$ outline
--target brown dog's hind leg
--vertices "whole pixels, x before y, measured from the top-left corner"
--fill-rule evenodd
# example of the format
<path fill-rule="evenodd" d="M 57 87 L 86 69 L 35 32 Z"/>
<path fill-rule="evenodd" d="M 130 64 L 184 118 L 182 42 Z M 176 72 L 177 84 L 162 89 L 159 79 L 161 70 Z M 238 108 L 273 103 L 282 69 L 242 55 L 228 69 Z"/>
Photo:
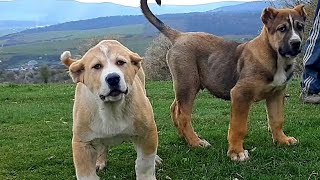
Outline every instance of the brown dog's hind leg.
<path fill-rule="evenodd" d="M 205 147 L 210 145 L 207 141 L 201 140 L 195 132 L 192 126 L 191 119 L 192 108 L 196 95 L 200 89 L 200 76 L 198 72 L 197 64 L 194 55 L 193 49 L 189 49 L 188 46 L 172 46 L 174 47 L 168 51 L 167 57 L 168 63 L 172 77 L 175 94 L 175 99 L 171 106 L 171 116 L 174 123 L 179 132 L 186 140 L 189 145 L 193 147 Z"/>
<path fill-rule="evenodd" d="M 274 142 L 278 142 L 280 144 L 292 145 L 297 143 L 297 140 L 293 137 L 289 137 L 285 135 L 283 131 L 284 117 L 284 100 L 285 96 L 284 91 L 280 92 L 279 92 L 273 96 L 270 97 L 266 99 L 267 106 L 268 120 L 269 126 L 272 133 L 273 140 Z"/>
<path fill-rule="evenodd" d="M 174 124 L 178 131 L 180 137 L 183 137 L 183 133 L 180 129 L 179 127 L 179 123 L 178 118 L 177 118 L 180 113 L 180 112 L 177 100 L 175 99 L 172 104 L 170 108 L 171 110 L 171 117 Z"/>
<path fill-rule="evenodd" d="M 240 88 L 236 86 L 231 90 L 231 119 L 229 127 L 228 136 L 228 140 L 229 144 L 228 153 L 227 153 L 231 160 L 242 161 L 246 160 L 249 158 L 248 151 L 243 149 L 243 145 L 244 139 L 247 134 L 247 120 L 250 107 L 252 103 L 252 97 L 250 92 L 244 92 L 246 88 Z"/>
<path fill-rule="evenodd" d="M 189 145 L 193 147 L 206 147 L 211 145 L 205 140 L 204 139 L 200 139 L 194 130 L 192 124 L 191 120 L 192 108 L 195 97 L 198 91 L 199 90 L 191 92 L 189 87 L 188 89 L 185 89 L 183 93 L 189 92 L 187 97 L 181 98 L 180 92 L 176 92 L 176 98 L 172 104 L 171 107 L 171 114 L 174 124 L 178 130 L 179 134 L 184 137 Z"/>

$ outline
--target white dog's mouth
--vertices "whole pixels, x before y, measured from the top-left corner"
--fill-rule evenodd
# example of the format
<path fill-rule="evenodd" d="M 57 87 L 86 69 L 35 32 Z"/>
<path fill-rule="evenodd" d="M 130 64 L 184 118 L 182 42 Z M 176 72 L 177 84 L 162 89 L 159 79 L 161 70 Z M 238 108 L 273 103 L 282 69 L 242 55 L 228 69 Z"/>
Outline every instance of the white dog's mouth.
<path fill-rule="evenodd" d="M 128 88 L 124 91 L 119 90 L 121 89 L 114 89 L 110 91 L 107 95 L 99 95 L 100 99 L 104 101 L 105 101 L 107 97 L 117 97 L 121 95 L 122 94 L 127 95 L 128 93 Z"/>
<path fill-rule="evenodd" d="M 110 93 L 106 96 L 110 96 L 115 97 L 120 95 L 121 94 L 127 94 L 128 92 L 128 88 L 124 91 L 122 91 L 118 89 L 114 89 L 110 91 Z"/>

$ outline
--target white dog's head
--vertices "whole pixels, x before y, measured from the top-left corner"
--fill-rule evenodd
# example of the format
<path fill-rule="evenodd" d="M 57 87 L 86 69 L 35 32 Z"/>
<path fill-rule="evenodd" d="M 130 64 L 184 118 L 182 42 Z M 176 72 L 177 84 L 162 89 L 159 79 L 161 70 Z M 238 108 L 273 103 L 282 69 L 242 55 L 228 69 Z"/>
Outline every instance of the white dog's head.
<path fill-rule="evenodd" d="M 113 40 L 104 40 L 92 48 L 79 60 L 75 60 L 71 59 L 71 53 L 68 51 L 64 52 L 61 56 L 62 63 L 69 67 L 70 75 L 75 83 L 81 82 L 87 86 L 90 90 L 90 91 L 104 102 L 121 100 L 126 95 L 130 93 L 131 86 L 134 80 L 136 74 L 141 66 L 142 58 L 138 54 L 134 53 L 117 41 Z"/>

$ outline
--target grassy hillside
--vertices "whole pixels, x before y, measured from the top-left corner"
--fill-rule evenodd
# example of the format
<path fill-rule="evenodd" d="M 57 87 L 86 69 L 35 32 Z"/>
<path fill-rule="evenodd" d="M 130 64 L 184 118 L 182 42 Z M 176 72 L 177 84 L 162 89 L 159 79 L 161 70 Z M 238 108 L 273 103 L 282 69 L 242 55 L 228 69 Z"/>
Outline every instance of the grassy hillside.
<path fill-rule="evenodd" d="M 157 169 L 157 179 L 276 179 L 320 179 L 320 166 L 319 162 L 320 146 L 319 140 L 320 122 L 320 106 L 300 103 L 298 99 L 300 90 L 299 84 L 296 80 L 291 85 L 288 91 L 290 95 L 286 102 L 285 113 L 286 117 L 285 132 L 289 135 L 299 138 L 300 144 L 290 147 L 274 145 L 270 134 L 267 130 L 267 124 L 264 103 L 255 104 L 250 114 L 250 130 L 244 146 L 250 151 L 251 159 L 242 163 L 230 161 L 226 156 L 227 146 L 227 141 L 226 137 L 230 115 L 230 103 L 213 97 L 206 92 L 200 93 L 196 102 L 193 114 L 194 127 L 201 136 L 210 142 L 214 146 L 203 149 L 195 149 L 188 147 L 184 140 L 179 138 L 170 118 L 169 107 L 173 99 L 172 82 L 147 82 L 147 92 L 153 106 L 160 138 L 158 154 L 163 158 L 163 165 Z M 75 179 L 72 158 L 71 144 L 72 112 L 73 97 L 75 85 L 51 84 L 47 85 L 6 85 L 0 86 L 0 145 L 0 179 L 46 179 L 50 180 L 63 179 Z M 114 147 L 110 150 L 107 171 L 98 173 L 102 179 L 134 179 L 134 165 L 136 154 L 131 143 L 125 143 Z"/>
<path fill-rule="evenodd" d="M 119 36 L 128 47 L 142 55 L 144 54 L 145 50 L 152 38 L 143 36 L 144 28 L 143 24 L 138 24 L 132 25 L 98 29 L 66 31 L 52 31 L 37 33 L 20 33 L 9 35 L 4 38 L 0 39 L 0 44 L 5 44 L 5 46 L 0 49 L 2 63 L 0 63 L 0 68 L 5 67 L 10 64 L 12 66 L 18 66 L 29 61 L 34 59 L 37 60 L 41 63 L 58 63 L 59 57 L 62 52 L 66 50 L 71 50 L 75 55 L 79 53 L 78 48 L 81 44 L 86 43 L 87 40 L 91 38 L 103 38 L 107 36 L 112 36 L 114 35 Z"/>
<path fill-rule="evenodd" d="M 26 43 L 33 43 L 45 41 L 56 41 L 63 40 L 82 39 L 91 38 L 89 37 L 97 36 L 114 35 L 114 34 L 122 36 L 129 35 L 138 35 L 143 33 L 143 31 L 144 25 L 140 24 L 135 24 L 137 25 L 128 25 L 96 29 L 80 30 L 58 31 L 49 31 L 38 33 L 22 33 L 12 34 L 4 37 L 1 39 L 6 39 L 6 45 L 21 44 Z"/>

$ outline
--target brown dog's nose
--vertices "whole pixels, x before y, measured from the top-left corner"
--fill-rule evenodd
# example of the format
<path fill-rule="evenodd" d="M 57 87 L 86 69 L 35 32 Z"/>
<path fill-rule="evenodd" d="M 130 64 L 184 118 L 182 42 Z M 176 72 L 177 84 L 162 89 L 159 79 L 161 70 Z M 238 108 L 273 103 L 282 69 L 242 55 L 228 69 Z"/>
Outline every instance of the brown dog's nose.
<path fill-rule="evenodd" d="M 301 41 L 299 40 L 293 40 L 289 42 L 291 43 L 290 44 L 292 48 L 292 49 L 296 50 L 300 49 L 301 43 Z"/>
<path fill-rule="evenodd" d="M 108 75 L 107 76 L 105 80 L 109 86 L 115 87 L 113 86 L 118 86 L 120 81 L 120 76 L 116 73 L 112 73 Z"/>

